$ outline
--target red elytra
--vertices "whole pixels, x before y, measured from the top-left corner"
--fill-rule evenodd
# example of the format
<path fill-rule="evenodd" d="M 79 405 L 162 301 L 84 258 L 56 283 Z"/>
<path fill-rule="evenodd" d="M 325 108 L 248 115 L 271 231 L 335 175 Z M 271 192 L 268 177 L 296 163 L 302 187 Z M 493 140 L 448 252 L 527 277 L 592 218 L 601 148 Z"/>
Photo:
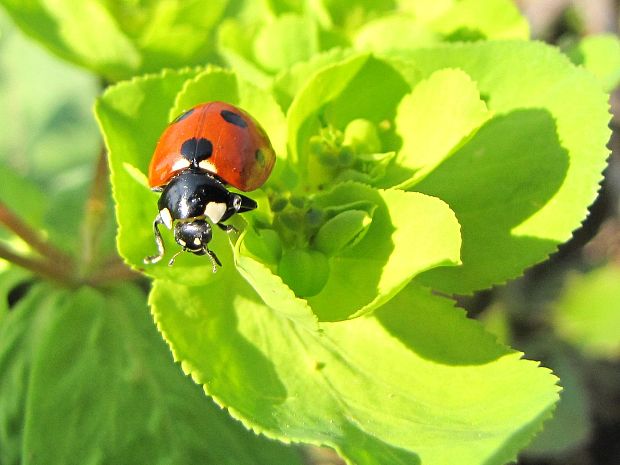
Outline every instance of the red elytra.
<path fill-rule="evenodd" d="M 192 166 L 197 169 L 210 173 L 226 183 L 242 191 L 251 191 L 263 185 L 272 171 L 276 157 L 270 142 L 264 130 L 249 114 L 235 106 L 222 102 L 215 101 L 198 105 L 180 115 L 163 132 L 159 140 L 150 164 L 148 181 L 151 188 L 160 188 L 166 185 L 175 174 Z"/>

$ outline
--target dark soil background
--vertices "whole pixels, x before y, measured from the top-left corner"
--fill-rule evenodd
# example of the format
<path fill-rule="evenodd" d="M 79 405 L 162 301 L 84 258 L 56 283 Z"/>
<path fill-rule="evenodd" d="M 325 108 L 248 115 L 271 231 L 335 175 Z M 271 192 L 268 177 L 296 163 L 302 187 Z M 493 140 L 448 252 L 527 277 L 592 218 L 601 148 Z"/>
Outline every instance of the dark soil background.
<path fill-rule="evenodd" d="M 542 360 L 544 365 L 554 368 L 552 361 L 545 358 L 561 344 L 549 336 L 550 328 L 546 327 L 544 315 L 539 315 L 538 310 L 543 309 L 548 300 L 556 297 L 566 275 L 573 270 L 584 270 L 602 263 L 620 261 L 620 219 L 618 209 L 620 189 L 620 93 L 617 88 L 610 100 L 613 117 L 611 124 L 613 134 L 608 147 L 612 150 L 599 197 L 590 209 L 590 215 L 571 240 L 550 260 L 528 271 L 524 277 L 510 284 L 500 292 L 496 291 L 478 296 L 470 310 L 479 311 L 492 300 L 498 297 L 528 303 L 530 308 L 512 315 L 510 322 L 513 337 L 512 346 L 525 352 L 527 358 Z M 518 463 L 524 465 L 620 465 L 620 361 L 601 361 L 587 358 L 575 350 L 561 348 L 583 383 L 585 411 L 579 412 L 588 418 L 576 417 L 575 421 L 586 425 L 586 433 L 579 441 L 546 453 L 523 453 Z M 530 22 L 533 37 L 560 46 L 563 41 L 592 34 L 607 33 L 618 34 L 620 3 L 616 0 L 518 0 L 518 4 Z M 547 346 L 539 350 L 541 338 L 547 338 Z M 578 427 L 569 423 L 564 428 Z"/>

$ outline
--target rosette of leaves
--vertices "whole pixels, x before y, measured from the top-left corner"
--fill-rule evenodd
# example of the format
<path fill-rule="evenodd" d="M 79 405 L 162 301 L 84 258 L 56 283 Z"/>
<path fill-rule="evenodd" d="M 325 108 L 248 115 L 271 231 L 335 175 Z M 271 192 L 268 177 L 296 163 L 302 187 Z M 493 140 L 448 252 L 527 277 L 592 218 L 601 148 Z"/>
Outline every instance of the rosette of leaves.
<path fill-rule="evenodd" d="M 421 49 L 395 59 L 354 52 L 329 53 L 284 71 L 268 90 L 260 90 L 233 71 L 216 68 L 170 71 L 138 78 L 109 88 L 95 107 L 108 146 L 119 230 L 117 244 L 126 262 L 155 279 L 149 300 L 155 322 L 183 368 L 221 406 L 251 429 L 280 440 L 332 446 L 350 464 L 452 464 L 501 464 L 514 458 L 551 414 L 558 396 L 555 376 L 500 344 L 443 295 L 470 292 L 501 283 L 547 257 L 578 227 L 597 191 L 605 163 L 608 115 L 606 97 L 591 74 L 574 66 L 557 51 L 541 44 L 480 42 Z M 154 249 L 151 226 L 158 196 L 148 190 L 145 174 L 159 134 L 176 115 L 203 100 L 228 100 L 250 112 L 267 129 L 279 158 L 269 182 L 253 195 L 260 208 L 235 220 L 240 236 L 216 235 L 212 244 L 225 266 L 213 275 L 209 261 L 184 253 L 173 266 L 143 266 L 142 259 Z"/>
<path fill-rule="evenodd" d="M 213 33 L 227 6 L 229 0 L 182 0 L 160 1 L 156 0 L 136 1 L 114 0 L 36 0 L 25 2 L 18 0 L 2 0 L 0 3 L 24 32 L 60 57 L 90 70 L 110 81 L 125 79 L 137 74 L 156 71 L 162 68 L 204 64 L 213 58 Z"/>

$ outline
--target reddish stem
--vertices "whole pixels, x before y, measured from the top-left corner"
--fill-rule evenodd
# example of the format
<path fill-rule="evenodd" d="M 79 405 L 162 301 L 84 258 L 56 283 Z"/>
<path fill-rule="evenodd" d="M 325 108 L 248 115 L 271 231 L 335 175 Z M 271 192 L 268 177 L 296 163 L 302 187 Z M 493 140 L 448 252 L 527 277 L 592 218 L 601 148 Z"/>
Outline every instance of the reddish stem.
<path fill-rule="evenodd" d="M 25 257 L 14 252 L 0 244 L 0 258 L 4 259 L 12 263 L 39 275 L 64 284 L 72 284 L 73 282 L 71 269 L 67 268 L 61 261 L 56 264 L 46 260 L 34 259 Z"/>
<path fill-rule="evenodd" d="M 130 268 L 122 262 L 118 261 L 107 266 L 89 276 L 86 280 L 87 283 L 94 286 L 98 286 L 115 282 L 133 281 L 142 277 L 142 275 Z"/>
<path fill-rule="evenodd" d="M 60 265 L 68 266 L 72 261 L 71 257 L 53 246 L 43 238 L 39 232 L 33 229 L 14 213 L 3 203 L 0 200 L 0 223 L 4 225 L 22 239 L 29 244 L 30 247 L 52 262 L 56 262 Z"/>
<path fill-rule="evenodd" d="M 90 192 L 85 204 L 84 219 L 82 225 L 82 235 L 83 239 L 82 248 L 83 271 L 87 272 L 91 266 L 96 255 L 99 244 L 104 223 L 106 219 L 106 204 L 109 178 L 108 174 L 107 157 L 106 148 L 102 146 L 98 157 Z"/>

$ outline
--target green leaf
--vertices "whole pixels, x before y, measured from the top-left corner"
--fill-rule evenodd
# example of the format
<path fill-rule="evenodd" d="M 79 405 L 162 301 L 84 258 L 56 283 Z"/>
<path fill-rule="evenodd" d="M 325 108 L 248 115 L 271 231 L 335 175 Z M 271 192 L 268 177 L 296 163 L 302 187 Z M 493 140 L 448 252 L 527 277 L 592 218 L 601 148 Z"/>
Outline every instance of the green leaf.
<path fill-rule="evenodd" d="M 317 23 L 309 16 L 303 16 L 292 14 L 284 14 L 263 25 L 259 31 L 254 41 L 254 55 L 258 63 L 269 71 L 274 72 L 287 68 L 294 63 L 306 60 L 319 51 L 319 40 Z"/>
<path fill-rule="evenodd" d="M 466 319 L 463 312 L 452 307 L 452 303 L 423 289 L 409 287 L 369 317 L 321 325 L 321 334 L 297 328 L 268 308 L 242 279 L 232 284 L 234 288 L 209 284 L 204 288 L 190 287 L 157 280 L 150 301 L 158 325 L 184 369 L 194 377 L 218 403 L 251 428 L 281 440 L 330 445 L 350 463 L 369 465 L 422 463 L 430 465 L 453 464 L 456 456 L 460 464 L 500 465 L 514 458 L 517 450 L 526 444 L 557 401 L 556 378 L 533 362 L 520 360 L 520 356 L 499 345 L 474 322 Z"/>
<path fill-rule="evenodd" d="M 58 191 L 80 185 L 86 177 L 92 176 L 92 162 L 101 148 L 97 128 L 91 113 L 93 102 L 99 90 L 99 84 L 94 77 L 63 62 L 47 53 L 25 38 L 4 13 L 0 11 L 0 25 L 2 29 L 0 40 L 0 106 L 6 109 L 0 116 L 0 122 L 3 128 L 3 136 L 0 140 L 0 163 L 11 168 L 43 189 L 48 197 Z M 38 208 L 46 208 L 42 203 Z"/>
<path fill-rule="evenodd" d="M 57 247 L 69 252 L 77 252 L 82 245 L 80 240 L 76 240 L 84 206 L 84 200 L 87 195 L 87 186 L 83 183 L 77 187 L 63 186 L 59 191 L 42 189 L 41 183 L 31 178 L 20 175 L 13 169 L 5 166 L 0 162 L 0 168 L 3 188 L 0 194 L 0 200 L 16 215 L 32 229 L 41 233 L 42 236 Z M 0 242 L 20 253 L 26 253 L 31 252 L 29 244 L 24 241 L 7 228 L 0 228 Z M 109 239 L 104 244 L 113 245 L 113 232 L 111 222 L 106 222 L 100 232 L 104 239 Z"/>
<path fill-rule="evenodd" d="M 514 2 L 507 0 L 444 0 L 432 2 L 421 0 L 399 0 L 398 2 L 403 9 L 409 11 L 423 23 L 449 40 L 509 39 L 529 39 L 529 29 L 527 21 L 520 13 Z"/>
<path fill-rule="evenodd" d="M 568 49 L 566 53 L 573 63 L 584 66 L 589 71 L 593 73 L 606 91 L 612 91 L 620 82 L 620 40 L 617 36 L 610 34 L 597 35 L 585 37 Z"/>
<path fill-rule="evenodd" d="M 258 29 L 258 25 L 249 26 L 234 18 L 227 18 L 219 27 L 217 33 L 217 44 L 219 53 L 231 68 L 242 75 L 249 81 L 262 88 L 267 88 L 271 84 L 272 76 L 253 61 L 253 54 L 252 45 Z"/>
<path fill-rule="evenodd" d="M 342 29 L 346 34 L 351 35 L 360 27 L 368 21 L 374 18 L 379 17 L 394 10 L 396 3 L 394 0 L 351 0 L 347 1 L 335 0 L 323 0 L 322 2 L 325 7 L 325 12 L 329 15 L 331 27 L 335 29 Z"/>
<path fill-rule="evenodd" d="M 371 223 L 362 239 L 354 245 L 331 257 L 328 279 L 320 293 L 307 299 L 320 320 L 337 320 L 354 317 L 370 312 L 386 302 L 402 289 L 414 276 L 432 267 L 459 264 L 460 242 L 459 225 L 451 211 L 438 199 L 414 193 L 409 193 L 397 190 L 376 190 L 362 184 L 346 183 L 339 185 L 330 192 L 316 197 L 314 206 L 324 209 L 365 200 L 375 207 Z"/>
<path fill-rule="evenodd" d="M 462 227 L 462 266 L 430 270 L 420 277 L 420 282 L 448 293 L 468 293 L 518 276 L 525 268 L 543 260 L 570 236 L 587 214 L 587 206 L 595 199 L 608 151 L 605 146 L 609 137 L 607 97 L 588 72 L 576 68 L 557 51 L 540 43 L 510 42 L 481 42 L 413 51 L 409 55 L 425 78 L 444 68 L 460 68 L 474 80 L 490 111 L 496 115 L 412 189 L 441 198 L 454 210 Z"/>
<path fill-rule="evenodd" d="M 141 57 L 135 46 L 123 32 L 102 1 L 88 0 L 77 3 L 67 0 L 53 2 L 33 1 L 26 3 L 13 0 L 2 0 L 3 5 L 16 23 L 24 32 L 62 58 L 88 68 L 92 68 L 109 77 L 126 75 L 139 67 Z"/>
<path fill-rule="evenodd" d="M 620 356 L 620 313 L 618 309 L 618 300 L 620 296 L 620 289 L 618 285 L 620 277 L 620 267 L 611 264 L 584 274 L 573 274 L 567 282 L 562 296 L 553 304 L 555 328 L 560 336 L 589 356 L 615 359 Z"/>
<path fill-rule="evenodd" d="M 372 212 L 361 210 L 352 209 L 340 213 L 326 222 L 319 230 L 314 239 L 314 247 L 320 251 L 328 255 L 334 255 L 358 243 L 366 234 L 372 222 Z"/>
<path fill-rule="evenodd" d="M 239 96 L 237 81 L 236 76 L 233 72 L 215 67 L 209 67 L 200 72 L 193 78 L 187 80 L 179 91 L 175 100 L 174 106 L 170 108 L 168 115 L 170 121 L 196 105 L 207 101 L 220 100 L 228 102 L 238 102 Z"/>
<path fill-rule="evenodd" d="M 357 50 L 371 50 L 377 53 L 383 53 L 398 50 L 405 50 L 418 47 L 428 46 L 441 41 L 441 37 L 412 17 L 401 12 L 390 15 L 382 16 L 364 25 L 357 33 L 354 40 L 354 45 Z"/>
<path fill-rule="evenodd" d="M 273 92 L 281 106 L 285 110 L 289 108 L 294 98 L 300 90 L 312 76 L 328 65 L 337 63 L 352 55 L 352 51 L 335 48 L 328 51 L 314 55 L 307 61 L 297 63 L 288 68 L 283 70 L 275 76 L 273 86 Z"/>
<path fill-rule="evenodd" d="M 282 254 L 282 245 L 280 237 L 277 232 L 272 229 L 266 229 L 250 230 L 246 231 L 247 234 L 244 236 L 243 241 L 239 241 L 251 255 L 258 258 L 263 263 L 274 265 L 278 263 Z"/>
<path fill-rule="evenodd" d="M 20 217 L 27 225 L 36 230 L 43 229 L 44 218 L 46 207 L 46 197 L 44 193 L 37 184 L 27 177 L 21 176 L 12 169 L 0 163 L 0 171 L 2 174 L 2 183 L 3 187 L 0 193 L 0 201 L 6 205 L 14 214 L 18 215 L 22 212 L 28 212 L 28 214 Z M 14 233 L 3 227 L 0 230 L 0 239 L 15 238 Z"/>
<path fill-rule="evenodd" d="M 246 80 L 261 88 L 270 88 L 274 73 L 285 71 L 292 65 L 306 61 L 322 50 L 349 45 L 339 32 L 333 29 L 333 25 L 322 0 L 302 1 L 240 1 L 232 3 L 227 12 L 227 17 L 217 30 L 218 51 L 228 64 Z"/>
<path fill-rule="evenodd" d="M 375 190 L 365 185 L 350 182 L 339 185 L 328 193 L 316 196 L 313 203 L 314 208 L 337 213 L 322 226 L 330 230 L 338 226 L 338 237 L 329 244 L 324 244 L 322 234 L 318 234 L 314 248 L 291 247 L 283 251 L 278 267 L 269 268 L 256 261 L 251 250 L 241 245 L 237 251 L 236 263 L 241 274 L 273 310 L 307 326 L 313 326 L 315 314 L 324 322 L 356 317 L 372 311 L 389 300 L 417 274 L 434 266 L 444 266 L 459 263 L 460 238 L 458 224 L 452 212 L 439 199 L 398 190 Z M 360 216 L 355 212 L 363 212 L 363 218 L 373 219 L 370 224 L 344 225 L 334 223 Z M 329 255 L 317 248 L 341 243 L 342 239 L 349 242 Z"/>
<path fill-rule="evenodd" d="M 302 248 L 291 248 L 283 251 L 278 267 L 278 274 L 286 285 L 294 291 L 295 295 L 305 298 L 317 295 L 324 287 L 327 282 L 330 272 L 330 268 L 327 256 L 320 251 Z"/>
<path fill-rule="evenodd" d="M 552 418 L 546 421 L 542 431 L 522 453 L 526 456 L 543 457 L 552 457 L 565 456 L 581 447 L 586 446 L 591 437 L 593 426 L 590 417 L 591 413 L 588 403 L 588 394 L 583 377 L 571 354 L 566 352 L 557 342 L 552 346 L 541 341 L 551 349 L 551 353 L 545 359 L 545 366 L 549 366 L 560 379 L 561 391 L 560 398 Z"/>
<path fill-rule="evenodd" d="M 261 297 L 268 306 L 277 311 L 279 315 L 286 317 L 303 327 L 315 330 L 317 329 L 317 319 L 311 308 L 305 300 L 297 297 L 289 287 L 285 285 L 281 278 L 260 262 L 249 256 L 239 253 L 239 249 L 235 249 L 235 262 L 239 272 Z M 229 280 L 233 281 L 240 278 L 236 275 L 229 275 Z M 302 272 L 308 273 L 310 271 L 300 266 L 298 269 Z M 243 242 L 239 240 L 239 245 Z"/>
<path fill-rule="evenodd" d="M 208 59 L 212 50 L 211 32 L 224 12 L 227 0 L 198 0 L 163 2 L 154 1 L 131 3 L 108 0 L 86 0 L 79 2 L 68 0 L 47 1 L 37 0 L 26 2 L 15 0 L 2 0 L 2 4 L 23 31 L 62 58 L 89 69 L 112 81 L 163 68 L 202 64 Z"/>
<path fill-rule="evenodd" d="M 40 348 L 40 340 L 51 320 L 62 297 L 56 292 L 50 292 L 46 286 L 37 285 L 33 287 L 0 321 L 0 445 L 0 463 L 8 465 L 24 464 L 23 449 L 25 417 L 30 386 L 30 378 L 33 361 Z"/>
<path fill-rule="evenodd" d="M 476 85 L 467 74 L 457 69 L 443 69 L 433 73 L 429 78 L 419 83 L 412 92 L 401 100 L 395 122 L 397 131 L 403 140 L 403 144 L 396 160 L 395 172 L 387 175 L 387 182 L 399 182 L 398 188 L 406 188 L 423 178 L 448 157 L 458 145 L 491 116 L 485 104 L 480 98 Z"/>
<path fill-rule="evenodd" d="M 0 261 L 0 325 L 3 318 L 9 313 L 10 297 L 12 292 L 18 287 L 22 285 L 28 286 L 31 283 L 32 277 L 30 273 L 20 268 L 12 267 L 6 261 Z"/>
<path fill-rule="evenodd" d="M 31 299 L 19 304 L 2 328 L 0 364 L 2 398 L 7 400 L 6 408 L 0 408 L 0 422 L 6 429 L 11 411 L 9 387 L 21 389 L 12 391 L 24 395 L 23 410 L 13 417 L 23 424 L 23 439 L 8 429 L 15 453 L 26 451 L 23 456 L 13 456 L 23 464 L 110 463 L 157 463 L 254 464 L 301 463 L 294 451 L 256 436 L 231 419 L 204 396 L 199 387 L 181 374 L 148 317 L 142 292 L 131 286 L 107 291 L 106 295 L 85 287 L 72 294 L 56 291 L 41 285 Z"/>
<path fill-rule="evenodd" d="M 322 106 L 339 95 L 360 71 L 369 58 L 367 55 L 359 55 L 325 68 L 314 75 L 310 81 L 306 81 L 305 85 L 292 102 L 287 114 L 289 131 L 288 136 L 292 158 L 293 161 L 304 167 L 304 161 L 300 146 L 302 137 L 300 133 L 304 125 L 308 126 L 309 117 L 317 114 Z M 308 138 L 311 131 L 316 132 L 318 121 L 313 124 L 312 130 L 306 130 Z"/>
<path fill-rule="evenodd" d="M 498 342 L 505 345 L 510 346 L 513 338 L 512 330 L 509 319 L 507 307 L 502 301 L 498 302 L 494 302 L 490 307 L 486 308 L 479 318 L 479 320 L 484 326 L 485 330 L 496 336 Z"/>

